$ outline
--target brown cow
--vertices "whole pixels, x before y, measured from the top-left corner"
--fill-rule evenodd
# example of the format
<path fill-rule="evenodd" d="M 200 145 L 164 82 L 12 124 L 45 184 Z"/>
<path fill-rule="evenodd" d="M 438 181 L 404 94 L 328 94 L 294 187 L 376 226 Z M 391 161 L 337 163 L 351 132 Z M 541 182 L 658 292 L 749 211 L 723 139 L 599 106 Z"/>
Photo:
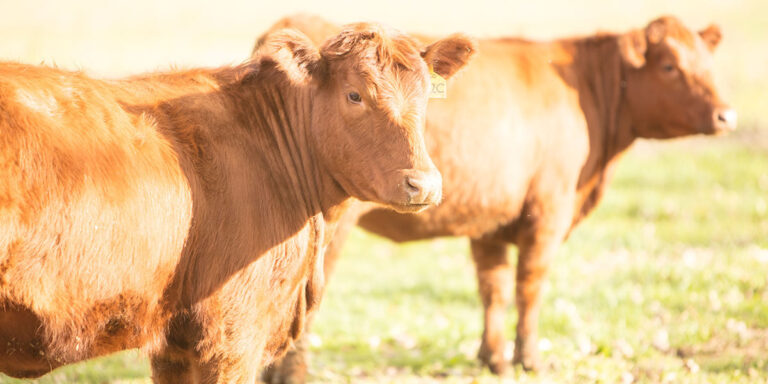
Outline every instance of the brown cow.
<path fill-rule="evenodd" d="M 662 17 L 639 29 L 621 34 L 601 34 L 591 37 L 540 42 L 511 38 L 481 40 L 476 59 L 448 84 L 448 99 L 430 103 L 425 140 L 431 157 L 444 177 L 444 203 L 415 216 L 377 210 L 363 215 L 359 223 L 365 229 L 399 242 L 445 236 L 469 236 L 476 266 L 480 294 L 485 310 L 485 325 L 479 357 L 495 374 L 506 370 L 504 355 L 504 316 L 513 292 L 513 268 L 507 257 L 507 244 L 517 244 L 518 252 L 515 293 L 518 316 L 514 361 L 529 370 L 538 367 L 537 326 L 542 284 L 554 254 L 574 226 L 597 206 L 620 156 L 638 138 L 664 139 L 696 134 L 716 134 L 735 129 L 737 114 L 720 100 L 712 81 L 712 53 L 722 37 L 716 25 L 694 33 L 673 17 Z M 284 365 L 272 371 L 274 382 L 303 378 L 305 368 L 301 353 L 289 355 Z M 326 275 L 330 272 L 349 225 L 341 224 L 326 256 Z M 281 21 L 301 30 L 320 30 L 316 27 L 303 28 L 302 23 L 329 24 L 320 18 L 303 17 Z M 345 221 L 356 221 L 355 211 Z"/>
<path fill-rule="evenodd" d="M 0 371 L 16 377 L 37 377 L 59 366 L 129 348 L 141 348 L 151 355 L 154 382 L 253 383 L 261 366 L 279 356 L 302 331 L 306 315 L 316 306 L 323 284 L 323 252 L 352 196 L 406 212 L 416 212 L 441 200 L 441 178 L 427 154 L 422 137 L 429 85 L 428 65 L 422 56 L 451 65 L 442 73 L 448 77 L 471 57 L 474 43 L 457 35 L 421 51 L 410 37 L 372 24 L 350 25 L 319 49 L 296 31 L 281 31 L 269 36 L 256 58 L 242 65 L 211 70 L 191 70 L 110 81 L 93 80 L 79 73 L 12 63 L 0 63 Z"/>

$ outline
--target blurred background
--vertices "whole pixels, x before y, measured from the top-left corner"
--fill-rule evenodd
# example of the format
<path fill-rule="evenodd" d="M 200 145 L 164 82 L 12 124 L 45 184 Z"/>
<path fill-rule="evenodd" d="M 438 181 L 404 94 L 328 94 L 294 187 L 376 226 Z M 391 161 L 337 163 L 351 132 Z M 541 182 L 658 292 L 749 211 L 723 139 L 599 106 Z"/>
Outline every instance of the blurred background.
<path fill-rule="evenodd" d="M 117 1 L 71 0 L 64 5 L 54 0 L 3 1 L 0 16 L 0 58 L 33 63 L 55 64 L 63 68 L 83 69 L 96 76 L 118 76 L 140 72 L 166 69 L 170 66 L 216 66 L 241 62 L 249 54 L 255 38 L 281 16 L 297 12 L 315 13 L 335 22 L 379 21 L 403 30 L 437 35 L 461 31 L 481 37 L 511 35 L 541 39 L 587 34 L 600 30 L 619 31 L 641 27 L 653 18 L 663 14 L 677 15 L 693 28 L 701 29 L 714 21 L 724 29 L 724 40 L 716 58 L 723 87 L 740 109 L 743 127 L 753 127 L 759 118 L 760 100 L 768 73 L 768 28 L 765 17 L 768 12 L 768 3 L 758 0 L 619 0 L 615 1 L 587 0 L 575 2 L 562 0 L 522 1 L 484 0 L 453 2 L 394 0 L 374 2 L 340 1 L 244 1 L 222 0 L 153 1 L 149 0 Z"/>
<path fill-rule="evenodd" d="M 714 22 L 722 27 L 724 38 L 715 55 L 717 80 L 724 97 L 740 112 L 740 131 L 725 138 L 697 138 L 660 142 L 638 142 L 622 162 L 601 208 L 576 230 L 556 258 L 541 316 L 541 346 L 548 369 L 537 375 L 516 372 L 506 379 L 518 382 L 765 382 L 768 378 L 768 140 L 768 33 L 768 0 L 579 0 L 429 2 L 408 0 L 367 1 L 187 1 L 0 0 L 0 59 L 83 70 L 96 77 L 114 77 L 175 67 L 214 66 L 239 63 L 248 57 L 256 37 L 282 16 L 297 12 L 316 13 L 334 22 L 379 21 L 406 31 L 438 35 L 460 31 L 480 37 L 511 35 L 543 39 L 640 28 L 661 14 L 674 14 L 695 30 Z M 314 382 L 498 382 L 474 361 L 481 331 L 481 312 L 466 240 L 446 239 L 398 246 L 357 230 L 347 244 L 336 274 L 332 279 L 311 338 L 313 357 L 311 373 Z M 149 364 L 137 351 L 131 351 L 56 371 L 38 382 L 46 383 L 148 382 Z M 514 310 L 509 309 L 508 337 L 514 336 Z M 0 383 L 18 382 L 0 375 Z"/>

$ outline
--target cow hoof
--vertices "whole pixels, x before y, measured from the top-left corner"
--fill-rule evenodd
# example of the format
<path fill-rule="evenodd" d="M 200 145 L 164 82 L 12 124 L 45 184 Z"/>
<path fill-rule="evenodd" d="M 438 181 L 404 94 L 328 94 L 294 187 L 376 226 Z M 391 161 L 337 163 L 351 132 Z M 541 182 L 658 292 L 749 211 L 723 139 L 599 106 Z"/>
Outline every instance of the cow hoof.
<path fill-rule="evenodd" d="M 513 364 L 517 365 L 521 365 L 525 371 L 540 371 L 542 365 L 539 357 L 537 353 L 532 353 L 522 353 L 520 354 L 516 353 L 513 360 Z"/>
<path fill-rule="evenodd" d="M 538 338 L 529 336 L 530 337 L 524 338 L 518 336 L 515 341 L 515 347 L 514 351 L 513 364 L 522 366 L 525 371 L 538 371 L 542 368 L 538 347 Z"/>
<path fill-rule="evenodd" d="M 484 366 L 487 366 L 492 373 L 496 375 L 502 375 L 506 372 L 508 365 L 507 361 L 504 359 L 504 355 L 503 351 L 494 352 L 483 342 L 478 353 L 478 358 Z"/>
<path fill-rule="evenodd" d="M 518 359 L 513 360 L 513 364 L 517 365 L 521 365 L 525 371 L 533 372 L 541 370 L 541 363 L 538 358 L 534 358 L 528 359 L 522 358 L 518 360 Z"/>

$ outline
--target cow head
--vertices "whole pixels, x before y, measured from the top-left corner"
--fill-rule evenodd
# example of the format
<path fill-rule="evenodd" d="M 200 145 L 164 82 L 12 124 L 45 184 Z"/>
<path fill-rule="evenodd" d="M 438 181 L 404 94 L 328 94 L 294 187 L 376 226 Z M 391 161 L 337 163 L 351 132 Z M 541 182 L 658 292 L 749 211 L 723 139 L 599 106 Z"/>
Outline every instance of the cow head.
<path fill-rule="evenodd" d="M 318 51 L 309 41 L 291 49 L 304 52 L 301 57 L 310 57 L 304 66 L 313 92 L 312 112 L 312 145 L 316 155 L 342 189 L 352 196 L 362 200 L 380 203 L 402 212 L 415 212 L 438 203 L 442 195 L 442 178 L 426 151 L 423 136 L 427 103 L 430 89 L 430 68 L 447 79 L 465 64 L 475 51 L 474 42 L 466 37 L 455 35 L 439 41 L 420 51 L 415 40 L 399 32 L 369 22 L 344 26 L 340 33 L 328 39 Z M 305 52 L 316 52 L 310 56 Z"/>
<path fill-rule="evenodd" d="M 636 134 L 641 137 L 654 138 L 666 138 L 694 134 L 718 134 L 735 129 L 737 116 L 736 112 L 721 100 L 714 85 L 712 73 L 713 60 L 712 55 L 721 38 L 720 29 L 714 25 L 697 33 L 689 30 L 677 18 L 663 17 L 651 22 L 645 29 L 633 31 L 619 37 L 619 47 L 625 69 L 626 95 Z"/>

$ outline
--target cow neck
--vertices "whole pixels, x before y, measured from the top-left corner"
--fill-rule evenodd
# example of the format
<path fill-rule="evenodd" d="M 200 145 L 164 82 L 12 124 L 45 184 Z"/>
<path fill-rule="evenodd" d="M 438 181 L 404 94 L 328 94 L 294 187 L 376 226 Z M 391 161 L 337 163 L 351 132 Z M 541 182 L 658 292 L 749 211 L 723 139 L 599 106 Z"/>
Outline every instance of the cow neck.
<path fill-rule="evenodd" d="M 589 154 L 579 178 L 579 191 L 584 194 L 581 208 L 582 213 L 576 216 L 576 220 L 587 214 L 599 201 L 613 171 L 613 167 L 621 154 L 632 145 L 635 139 L 626 106 L 625 95 L 625 73 L 618 46 L 618 35 L 601 35 L 576 41 L 576 52 L 574 60 L 577 75 L 582 81 L 579 86 L 580 97 L 590 98 L 590 104 L 596 107 L 597 113 L 594 118 L 587 117 L 590 145 Z"/>
<path fill-rule="evenodd" d="M 244 80 L 244 90 L 251 94 L 247 99 L 253 103 L 250 107 L 253 113 L 247 114 L 252 120 L 248 126 L 261 130 L 262 136 L 266 139 L 265 156 L 270 157 L 276 168 L 272 168 L 275 177 L 283 178 L 284 188 L 276 192 L 282 194 L 292 194 L 292 200 L 299 202 L 306 210 L 305 214 L 310 217 L 320 213 L 325 220 L 335 221 L 348 198 L 318 160 L 311 138 L 312 133 L 313 89 L 308 84 L 291 81 L 283 72 L 273 67 L 261 68 L 256 78 Z"/>
<path fill-rule="evenodd" d="M 251 94 L 248 98 L 253 104 L 249 106 L 251 123 L 246 126 L 260 131 L 256 133 L 267 141 L 263 143 L 264 156 L 276 163 L 276 168 L 270 168 L 273 177 L 282 178 L 286 186 L 276 193 L 281 194 L 293 194 L 292 200 L 301 202 L 305 210 L 304 214 L 312 229 L 306 256 L 310 271 L 303 294 L 307 313 L 311 312 L 318 305 L 324 286 L 323 264 L 325 248 L 330 241 L 342 216 L 354 200 L 344 192 L 318 158 L 312 138 L 314 88 L 306 84 L 297 84 L 286 77 L 284 73 L 274 68 L 260 69 L 255 85 L 243 89 Z"/>

